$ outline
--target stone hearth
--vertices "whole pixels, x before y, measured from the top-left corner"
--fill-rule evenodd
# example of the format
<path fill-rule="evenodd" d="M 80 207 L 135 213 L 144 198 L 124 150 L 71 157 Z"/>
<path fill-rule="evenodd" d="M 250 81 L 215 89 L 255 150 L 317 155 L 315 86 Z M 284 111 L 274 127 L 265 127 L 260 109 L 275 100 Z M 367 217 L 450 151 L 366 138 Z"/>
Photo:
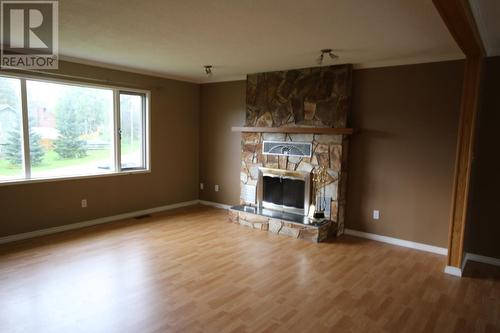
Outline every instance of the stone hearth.
<path fill-rule="evenodd" d="M 245 207 L 243 206 L 237 206 L 229 209 L 229 217 L 232 222 L 255 229 L 300 239 L 316 242 L 321 242 L 327 239 L 330 233 L 336 231 L 336 225 L 334 222 L 327 220 L 320 224 L 316 225 L 307 225 L 305 224 L 282 219 L 275 217 L 266 216 L 244 211 Z"/>

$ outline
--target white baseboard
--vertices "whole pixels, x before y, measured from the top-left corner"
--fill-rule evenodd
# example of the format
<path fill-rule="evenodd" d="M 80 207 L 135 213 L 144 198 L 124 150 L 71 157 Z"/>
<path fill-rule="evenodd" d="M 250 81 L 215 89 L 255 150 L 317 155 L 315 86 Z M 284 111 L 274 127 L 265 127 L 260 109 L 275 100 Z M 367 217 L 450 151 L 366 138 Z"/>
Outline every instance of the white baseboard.
<path fill-rule="evenodd" d="M 199 204 L 199 200 L 192 200 L 158 207 L 116 215 L 71 224 L 55 227 L 37 230 L 35 231 L 18 234 L 2 237 L 0 237 L 0 244 L 1 244 L 42 236 L 61 232 L 71 230 L 107 223 L 119 220 L 129 219 L 137 216 L 156 213 L 182 207 Z"/>
<path fill-rule="evenodd" d="M 200 204 L 214 207 L 224 209 L 228 209 L 232 206 L 224 204 L 215 202 L 207 201 L 203 200 L 199 200 L 199 202 Z"/>
<path fill-rule="evenodd" d="M 445 266 L 444 272 L 447 274 L 459 277 L 462 277 L 462 272 L 463 270 L 457 267 L 451 266 Z"/>
<path fill-rule="evenodd" d="M 481 263 L 493 265 L 498 266 L 500 266 L 500 259 L 492 257 L 484 256 L 476 254 L 471 253 L 467 253 L 466 252 L 464 260 L 463 267 L 464 269 L 468 261 L 473 261 Z"/>
<path fill-rule="evenodd" d="M 465 253 L 465 256 L 461 268 L 459 268 L 451 266 L 446 266 L 444 271 L 448 274 L 461 277 L 465 269 L 467 264 L 469 261 L 473 261 L 477 262 L 491 265 L 500 266 L 500 259 L 497 258 L 484 256 L 471 253 Z"/>
<path fill-rule="evenodd" d="M 448 249 L 420 243 L 408 241 L 390 237 L 349 229 L 345 229 L 345 234 L 360 237 L 392 244 L 415 249 L 443 255 L 448 255 Z M 466 253 L 462 264 L 461 268 L 450 266 L 445 266 L 444 272 L 454 276 L 461 277 L 468 261 L 473 261 L 498 266 L 500 266 L 500 259 L 497 258 L 484 256 L 471 253 Z"/>
<path fill-rule="evenodd" d="M 433 253 L 443 255 L 447 255 L 448 251 L 446 248 L 439 247 L 426 244 L 409 241 L 381 235 L 370 233 L 363 232 L 355 230 L 349 229 L 344 229 L 345 234 L 359 237 L 378 241 L 391 244 L 400 246 L 419 250 Z"/>

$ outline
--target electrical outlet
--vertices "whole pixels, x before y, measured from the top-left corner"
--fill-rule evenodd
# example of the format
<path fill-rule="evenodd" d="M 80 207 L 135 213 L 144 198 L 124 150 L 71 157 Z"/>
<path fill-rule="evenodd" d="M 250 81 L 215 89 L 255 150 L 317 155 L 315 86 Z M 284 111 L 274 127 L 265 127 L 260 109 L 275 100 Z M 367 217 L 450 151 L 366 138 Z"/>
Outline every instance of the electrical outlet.
<path fill-rule="evenodd" d="M 200 190 L 204 190 L 204 183 L 200 183 Z"/>
<path fill-rule="evenodd" d="M 373 213 L 373 219 L 375 220 L 379 220 L 380 218 L 380 211 L 378 210 L 374 210 Z"/>
<path fill-rule="evenodd" d="M 82 208 L 86 208 L 87 206 L 87 199 L 82 199 L 81 202 L 81 206 Z"/>
<path fill-rule="evenodd" d="M 219 185 L 215 185 L 214 188 L 215 192 L 218 192 L 219 190 Z"/>

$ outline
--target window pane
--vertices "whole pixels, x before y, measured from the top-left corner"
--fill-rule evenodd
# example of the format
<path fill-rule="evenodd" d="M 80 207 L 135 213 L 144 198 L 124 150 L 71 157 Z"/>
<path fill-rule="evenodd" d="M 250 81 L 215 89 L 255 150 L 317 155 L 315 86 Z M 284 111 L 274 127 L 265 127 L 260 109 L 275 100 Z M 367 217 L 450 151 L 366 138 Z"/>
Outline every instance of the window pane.
<path fill-rule="evenodd" d="M 145 168 L 144 157 L 144 117 L 145 113 L 144 100 L 144 95 L 121 93 L 120 98 L 121 146 L 121 169 L 140 168 Z"/>
<path fill-rule="evenodd" d="M 23 161 L 22 119 L 21 102 L 21 95 L 20 80 L 8 78 L 0 77 L 0 181 L 24 178 Z"/>
<path fill-rule="evenodd" d="M 32 178 L 67 176 L 105 173 L 114 171 L 113 136 L 113 91 L 108 89 L 91 88 L 35 81 L 27 81 L 27 92 L 29 123 L 31 167 Z"/>

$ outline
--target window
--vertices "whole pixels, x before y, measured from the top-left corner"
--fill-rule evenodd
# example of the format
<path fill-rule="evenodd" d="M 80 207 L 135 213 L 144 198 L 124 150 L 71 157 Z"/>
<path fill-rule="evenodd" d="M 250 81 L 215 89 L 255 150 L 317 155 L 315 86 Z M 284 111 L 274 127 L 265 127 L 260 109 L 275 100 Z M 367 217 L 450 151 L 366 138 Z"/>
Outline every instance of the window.
<path fill-rule="evenodd" d="M 148 92 L 110 87 L 94 86 L 24 78 L 0 77 L 0 183 L 31 180 L 61 178 L 140 171 L 149 170 L 148 123 Z"/>
<path fill-rule="evenodd" d="M 144 137 L 145 129 L 145 107 L 146 103 L 144 95 L 136 94 L 125 92 L 120 92 L 120 105 L 121 151 L 122 155 L 121 162 L 121 166 L 122 170 L 131 169 L 142 169 L 145 165 L 145 150 L 146 150 Z"/>
<path fill-rule="evenodd" d="M 109 89 L 100 89 L 74 86 L 36 81 L 26 81 L 29 125 L 31 174 L 32 178 L 65 176 L 102 173 L 106 171 L 114 171 L 113 136 L 113 91 Z"/>
<path fill-rule="evenodd" d="M 21 80 L 8 78 L 0 77 L 0 180 L 10 180 L 24 178 L 23 165 L 23 148 L 21 99 Z"/>

